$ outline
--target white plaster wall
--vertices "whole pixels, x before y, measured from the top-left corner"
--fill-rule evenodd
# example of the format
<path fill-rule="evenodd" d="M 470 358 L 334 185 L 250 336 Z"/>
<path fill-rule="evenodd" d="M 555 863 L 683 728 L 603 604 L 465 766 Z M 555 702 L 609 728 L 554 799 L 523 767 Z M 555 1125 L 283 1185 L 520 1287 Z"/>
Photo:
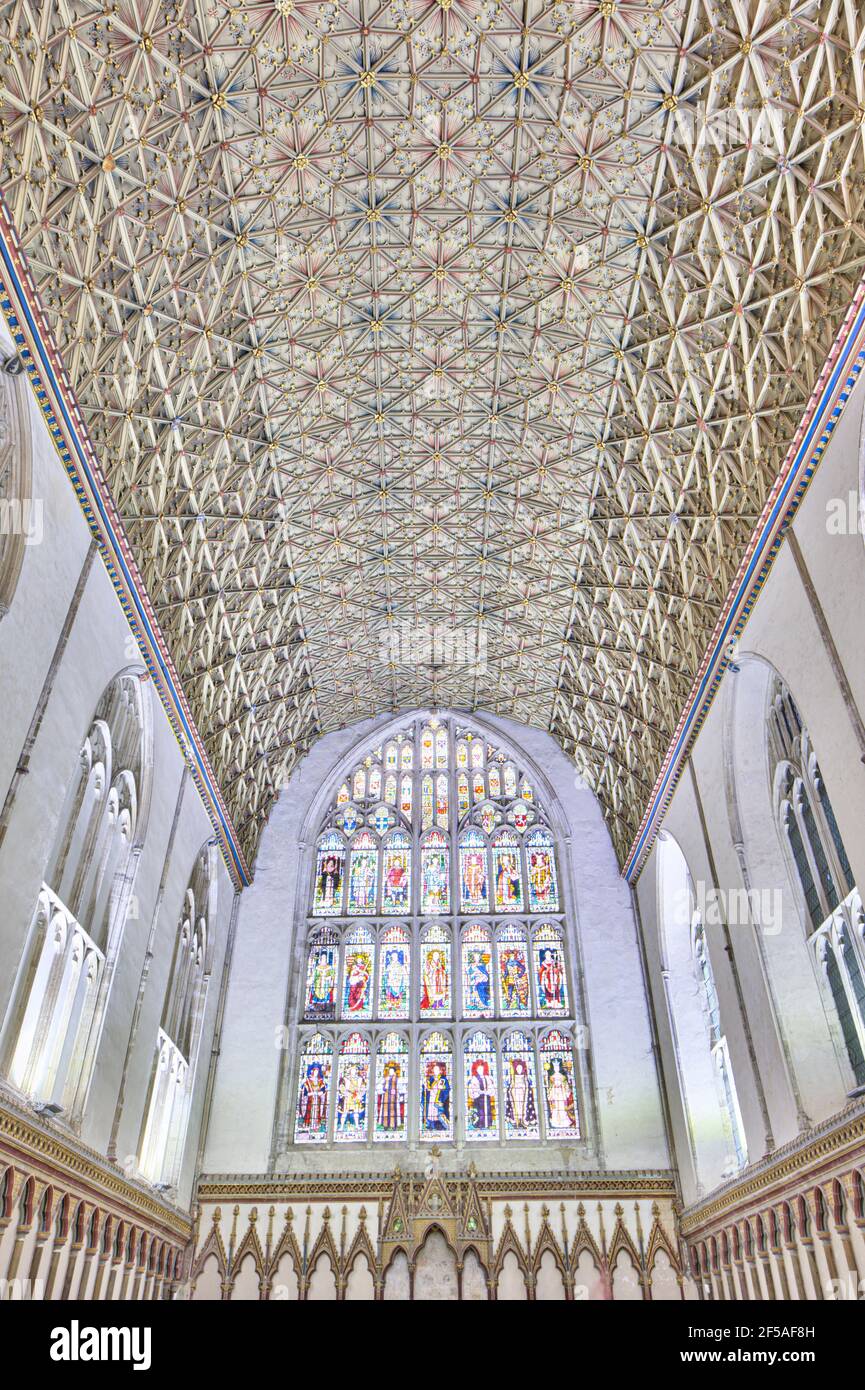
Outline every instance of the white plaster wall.
<path fill-rule="evenodd" d="M 594 794 L 579 782 L 573 765 L 549 734 L 483 713 L 477 719 L 532 759 L 552 788 L 569 830 L 560 844 L 560 870 L 583 965 L 583 990 L 596 1091 L 598 1156 L 580 1154 L 573 1146 L 557 1145 L 538 1155 L 520 1149 L 520 1166 L 560 1167 L 569 1163 L 620 1168 L 663 1168 L 669 1163 L 636 928 L 629 889 L 620 876 L 606 826 Z M 340 762 L 350 752 L 363 750 L 392 719 L 382 717 L 327 735 L 315 744 L 279 797 L 262 838 L 253 884 L 242 896 L 204 1160 L 205 1172 L 262 1172 L 268 1169 L 278 1093 L 281 1045 L 285 1042 L 286 1002 L 292 963 L 300 961 L 305 941 L 294 939 L 294 924 L 307 897 L 307 856 L 303 856 L 304 883 L 297 883 L 303 832 L 313 840 L 318 820 L 335 791 Z M 375 1148 L 349 1154 L 297 1152 L 291 1154 L 291 1168 L 392 1166 L 394 1155 Z M 484 1167 L 516 1161 L 489 1145 L 480 1160 Z"/>
<path fill-rule="evenodd" d="M 214 832 L 195 786 L 188 780 L 169 865 L 164 864 L 185 761 L 150 682 L 145 687 L 153 727 L 152 782 L 148 819 L 134 887 L 134 907 L 126 925 L 79 1137 L 103 1154 L 109 1140 L 150 931 L 164 869 L 164 892 L 153 942 L 154 954 L 131 1058 L 117 1146 L 118 1162 L 137 1153 L 151 1075 L 153 1054 L 182 899 L 198 851 Z M 20 780 L 7 833 L 0 854 L 0 1026 L 7 1016 L 36 898 L 57 833 L 67 792 L 77 773 L 78 753 L 103 690 L 121 669 L 144 667 L 102 561 L 96 556 L 47 704 L 26 775 Z M 20 579 L 10 611 L 0 622 L 0 707 L 3 711 L 3 737 L 0 741 L 0 806 L 6 796 L 90 542 L 88 526 L 29 389 L 33 442 L 33 496 L 42 501 L 43 533 L 42 543 L 26 546 Z M 181 1203 L 189 1200 L 233 890 L 227 871 L 220 862 L 213 966 L 179 1197 Z M 0 329 L 0 351 L 12 350 L 5 328 Z"/>
<path fill-rule="evenodd" d="M 803 951 L 805 928 L 797 895 L 778 871 L 778 856 L 755 851 L 753 828 L 764 795 L 768 799 L 768 764 L 757 752 L 754 702 L 745 698 L 750 662 L 768 661 L 788 684 L 813 741 L 857 883 L 865 883 L 865 845 L 861 832 L 865 811 L 865 774 L 853 722 L 790 546 L 784 543 L 739 642 L 739 675 L 728 671 L 690 757 L 709 834 L 707 847 L 689 768 L 683 772 L 663 824 L 678 840 L 694 877 L 729 894 L 743 886 L 731 822 L 730 780 L 737 771 L 743 839 L 755 890 L 782 890 L 780 930 L 761 939 L 748 923 L 733 923 L 730 934 L 744 1005 L 744 1018 L 722 931 L 708 928 L 707 938 L 752 1162 L 774 1147 L 845 1106 L 848 1083 L 821 994 L 800 971 L 786 1011 L 773 1008 L 771 986 Z M 860 381 L 853 392 L 792 526 L 860 714 L 865 710 L 865 553 L 861 533 L 833 534 L 828 521 L 835 500 L 858 496 L 860 472 L 860 429 L 865 389 Z M 636 889 L 646 949 L 675 1146 L 686 1203 L 697 1195 L 685 1117 L 678 1090 L 675 1060 L 661 982 L 655 851 L 642 870 Z"/>

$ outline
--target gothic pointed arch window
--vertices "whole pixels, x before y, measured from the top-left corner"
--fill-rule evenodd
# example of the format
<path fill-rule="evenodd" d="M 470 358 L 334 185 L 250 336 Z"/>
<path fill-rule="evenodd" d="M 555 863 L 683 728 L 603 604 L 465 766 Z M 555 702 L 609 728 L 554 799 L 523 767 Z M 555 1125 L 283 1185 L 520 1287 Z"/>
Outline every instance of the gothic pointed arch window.
<path fill-rule="evenodd" d="M 70 780 L 65 803 L 28 934 L 18 982 L 4 1028 L 3 1070 L 13 1085 L 30 1096 L 59 1107 L 76 1122 L 82 1114 L 101 1034 L 107 998 L 134 892 L 136 869 L 146 828 L 152 758 L 149 691 L 138 672 L 119 674 L 101 696 L 79 753 L 77 773 Z"/>
<path fill-rule="evenodd" d="M 582 1135 L 580 1093 L 585 1083 L 572 1042 L 577 1021 L 568 945 L 571 938 L 554 829 L 543 801 L 530 790 L 539 780 L 515 748 L 498 746 L 469 725 L 429 715 L 399 727 L 378 746 L 348 756 L 312 845 L 303 964 L 297 984 L 297 1040 L 284 1133 L 293 1144 L 373 1146 L 421 1140 L 478 1144 L 530 1144 L 549 1139 L 579 1141 Z"/>
<path fill-rule="evenodd" d="M 865 913 L 828 791 L 809 734 L 790 692 L 780 677 L 775 676 L 770 693 L 768 736 L 774 771 L 775 801 L 782 842 L 786 847 L 791 880 L 800 890 L 810 951 L 820 983 L 836 1021 L 852 1082 L 856 1087 L 865 1086 L 865 937 L 862 929 Z"/>
<path fill-rule="evenodd" d="M 151 1084 L 139 1157 L 139 1170 L 149 1181 L 174 1187 L 179 1178 L 203 1026 L 210 967 L 209 961 L 216 903 L 216 843 L 210 841 L 199 853 L 188 884 L 175 937 L 172 963 L 157 1037 Z"/>
<path fill-rule="evenodd" d="M 657 844 L 657 884 L 664 982 L 683 1106 L 689 1130 L 697 1180 L 708 1188 L 733 1175 L 747 1162 L 747 1152 L 734 1079 L 702 917 L 698 911 L 693 882 L 682 850 L 670 834 L 662 831 Z"/>

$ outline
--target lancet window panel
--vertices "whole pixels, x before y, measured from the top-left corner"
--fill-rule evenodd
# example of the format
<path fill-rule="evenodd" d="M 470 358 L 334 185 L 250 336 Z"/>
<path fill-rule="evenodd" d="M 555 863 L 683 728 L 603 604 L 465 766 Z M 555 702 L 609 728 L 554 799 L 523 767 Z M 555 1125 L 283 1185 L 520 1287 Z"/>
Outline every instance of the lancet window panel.
<path fill-rule="evenodd" d="M 293 1084 L 295 1088 L 294 1143 L 375 1145 L 429 1139 L 511 1143 L 579 1137 L 578 1072 L 571 1040 L 575 1022 L 566 904 L 563 900 L 555 834 L 534 788 L 538 780 L 515 751 L 454 720 L 416 719 L 344 767 L 314 843 Z"/>

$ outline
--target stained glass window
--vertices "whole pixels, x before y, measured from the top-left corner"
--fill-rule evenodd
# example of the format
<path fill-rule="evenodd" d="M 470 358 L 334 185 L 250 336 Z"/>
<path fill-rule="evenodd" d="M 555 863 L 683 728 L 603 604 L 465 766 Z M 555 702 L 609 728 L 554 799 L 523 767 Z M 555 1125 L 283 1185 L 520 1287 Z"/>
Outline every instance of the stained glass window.
<path fill-rule="evenodd" d="M 448 735 L 446 727 L 441 727 L 436 731 L 435 742 L 435 756 L 436 768 L 440 769 L 448 767 Z"/>
<path fill-rule="evenodd" d="M 373 982 L 373 936 L 366 927 L 355 927 L 345 939 L 343 974 L 342 1017 L 359 1020 L 372 1018 Z"/>
<path fill-rule="evenodd" d="M 498 1095 L 496 1050 L 493 1040 L 484 1032 L 476 1032 L 466 1039 L 464 1046 L 466 1125 L 466 1138 L 473 1140 L 496 1140 L 498 1136 Z"/>
<path fill-rule="evenodd" d="M 421 845 L 421 911 L 424 915 L 445 913 L 450 910 L 449 857 L 447 838 L 440 831 L 432 830 Z"/>
<path fill-rule="evenodd" d="M 385 915 L 404 915 L 410 911 L 411 901 L 411 837 L 404 831 L 398 830 L 391 833 L 386 842 L 383 855 L 382 910 Z"/>
<path fill-rule="evenodd" d="M 434 1032 L 426 1037 L 421 1045 L 420 1058 L 420 1137 L 425 1140 L 444 1140 L 453 1138 L 453 1075 L 451 1047 L 447 1039 L 439 1032 Z"/>
<path fill-rule="evenodd" d="M 529 888 L 529 906 L 531 911 L 557 911 L 559 906 L 557 878 L 552 836 L 546 829 L 538 828 L 526 832 L 525 843 Z"/>
<path fill-rule="evenodd" d="M 505 1105 L 505 1136 L 509 1139 L 538 1139 L 539 1129 L 534 1051 L 529 1037 L 525 1032 L 515 1031 L 505 1037 L 502 1048 L 504 1101 Z"/>
<path fill-rule="evenodd" d="M 379 1017 L 387 1019 L 405 1019 L 409 1018 L 411 949 L 409 933 L 404 927 L 392 926 L 383 933 L 379 947 Z"/>
<path fill-rule="evenodd" d="M 497 941 L 497 966 L 500 1012 L 504 1017 L 528 1016 L 531 1010 L 526 934 L 523 928 L 513 925 L 500 930 Z"/>
<path fill-rule="evenodd" d="M 444 927 L 433 926 L 424 933 L 421 946 L 421 980 L 420 1011 L 422 1016 L 449 1016 L 451 1012 L 451 945 L 449 933 Z"/>
<path fill-rule="evenodd" d="M 436 823 L 446 830 L 448 826 L 448 777 L 444 774 L 440 774 L 436 780 Z"/>
<path fill-rule="evenodd" d="M 562 933 L 558 927 L 552 924 L 542 924 L 534 931 L 533 942 L 534 976 L 538 1015 L 549 1017 L 565 1016 L 568 1012 L 568 994 Z"/>
<path fill-rule="evenodd" d="M 523 910 L 522 868 L 519 836 L 509 829 L 497 832 L 492 844 L 493 880 L 496 912 L 518 912 Z"/>
<path fill-rule="evenodd" d="M 573 1051 L 569 1041 L 559 1030 L 552 1030 L 543 1037 L 540 1047 L 540 1057 L 545 1102 L 546 1132 L 548 1137 L 573 1137 L 579 1132 L 574 1085 Z"/>
<path fill-rule="evenodd" d="M 366 1140 L 368 1131 L 367 1112 L 370 1064 L 369 1066 L 370 1045 L 360 1033 L 352 1032 L 340 1043 L 337 1081 L 335 1142 L 362 1142 Z"/>
<path fill-rule="evenodd" d="M 406 1105 L 408 1081 L 409 1053 L 408 1044 L 403 1036 L 392 1031 L 379 1041 L 376 1058 L 376 1091 L 374 1141 L 379 1142 L 403 1141 L 406 1137 Z"/>
<path fill-rule="evenodd" d="M 332 1044 L 319 1033 L 314 1033 L 305 1043 L 301 1051 L 295 1126 L 295 1143 L 322 1143 L 327 1141 L 330 1086 L 332 1071 Z"/>
<path fill-rule="evenodd" d="M 345 843 L 335 831 L 322 836 L 317 851 L 316 874 L 313 902 L 313 915 L 341 915 L 344 890 L 345 864 Z"/>
<path fill-rule="evenodd" d="M 575 1020 L 567 975 L 567 925 L 561 911 L 554 838 L 518 753 L 488 743 L 479 733 L 446 720 L 417 718 L 351 764 L 351 772 L 340 781 L 316 842 L 304 982 L 299 1007 L 295 1142 L 324 1144 L 407 1142 L 417 1132 L 426 1140 L 531 1141 L 580 1137 L 576 1105 L 576 1059 L 568 1038 Z M 424 1027 L 442 1028 L 466 1022 L 457 1041 L 442 1030 L 425 1036 Z M 501 1041 L 486 1032 L 487 1019 L 506 1024 Z M 318 1031 L 326 1022 L 332 1038 Z"/>
<path fill-rule="evenodd" d="M 304 1015 L 307 1019 L 328 1020 L 335 1018 L 336 1000 L 336 985 L 339 938 L 335 932 L 328 930 L 318 930 L 310 939 L 307 960 L 307 978 Z"/>
<path fill-rule="evenodd" d="M 351 844 L 349 885 L 348 896 L 348 915 L 374 913 L 376 909 L 378 862 L 378 848 L 376 838 L 368 831 L 363 831 L 355 837 Z"/>
<path fill-rule="evenodd" d="M 461 943 L 462 965 L 462 1012 L 464 1016 L 484 1018 L 491 1017 L 493 1012 L 493 984 L 492 941 L 490 931 L 482 924 L 474 924 L 466 929 Z"/>
<path fill-rule="evenodd" d="M 489 911 L 489 888 L 486 841 L 484 835 L 478 830 L 473 828 L 468 830 L 461 836 L 459 844 L 460 892 L 460 910 L 468 913 Z"/>

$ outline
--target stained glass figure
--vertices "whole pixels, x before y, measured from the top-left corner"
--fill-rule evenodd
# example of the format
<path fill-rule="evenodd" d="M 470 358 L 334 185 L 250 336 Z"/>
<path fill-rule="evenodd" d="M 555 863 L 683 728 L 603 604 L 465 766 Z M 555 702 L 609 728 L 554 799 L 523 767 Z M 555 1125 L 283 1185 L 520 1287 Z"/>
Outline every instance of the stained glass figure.
<path fill-rule="evenodd" d="M 376 1059 L 376 1089 L 374 1142 L 388 1142 L 405 1140 L 406 1135 L 406 1102 L 408 1078 L 408 1044 L 401 1035 L 390 1031 L 379 1043 Z"/>
<path fill-rule="evenodd" d="M 567 1038 L 557 1030 L 552 1030 L 540 1042 L 540 1060 L 545 1098 L 546 1132 L 548 1138 L 578 1138 L 579 1130 L 575 1097 L 573 1055 L 571 1045 Z"/>
<path fill-rule="evenodd" d="M 310 940 L 307 961 L 307 979 L 304 1015 L 307 1019 L 328 1020 L 335 1018 L 338 947 L 338 938 L 335 932 L 329 929 L 316 932 Z"/>
<path fill-rule="evenodd" d="M 353 781 L 353 796 L 355 800 L 363 800 L 365 796 L 366 784 L 366 775 L 364 767 L 360 767 L 355 771 Z"/>
<path fill-rule="evenodd" d="M 386 776 L 384 799 L 390 805 L 395 805 L 397 798 L 397 780 L 396 775 L 390 774 Z"/>
<path fill-rule="evenodd" d="M 421 848 L 421 912 L 426 915 L 446 913 L 450 910 L 449 861 L 447 838 L 439 831 L 433 830 L 427 836 Z"/>
<path fill-rule="evenodd" d="M 410 741 L 406 741 L 401 745 L 400 760 L 400 765 L 403 770 L 411 770 L 413 763 L 413 749 Z"/>
<path fill-rule="evenodd" d="M 496 836 L 492 843 L 493 878 L 495 891 L 495 909 L 500 912 L 512 912 L 523 911 L 522 875 L 519 837 L 512 830 L 501 830 Z"/>
<path fill-rule="evenodd" d="M 487 801 L 482 804 L 477 814 L 485 834 L 489 835 L 492 831 L 499 817 L 495 807 L 492 802 Z"/>
<path fill-rule="evenodd" d="M 320 839 L 317 854 L 316 874 L 313 901 L 313 915 L 341 915 L 344 892 L 345 860 L 346 855 L 344 842 L 336 832 L 331 831 Z"/>
<path fill-rule="evenodd" d="M 537 1139 L 539 1134 L 534 1054 L 529 1037 L 524 1033 L 516 1031 L 506 1035 L 502 1047 L 503 1081 L 505 1108 L 505 1135 L 507 1139 Z"/>
<path fill-rule="evenodd" d="M 425 775 L 422 780 L 421 825 L 422 830 L 427 830 L 432 826 L 434 814 L 433 795 L 433 778 Z"/>
<path fill-rule="evenodd" d="M 460 892 L 460 907 L 462 912 L 489 912 L 489 889 L 486 842 L 483 835 L 475 828 L 467 830 L 461 837 L 459 844 Z"/>
<path fill-rule="evenodd" d="M 461 948 L 462 958 L 462 1011 L 465 1016 L 482 1018 L 491 1017 L 493 1012 L 493 985 L 492 942 L 489 930 L 481 924 L 474 924 L 463 933 Z"/>
<path fill-rule="evenodd" d="M 568 1014 L 568 996 L 562 935 L 558 927 L 552 924 L 543 924 L 534 932 L 533 947 L 534 973 L 538 1013 L 547 1017 L 562 1016 Z"/>
<path fill-rule="evenodd" d="M 301 1053 L 295 1126 L 295 1143 L 324 1143 L 327 1139 L 330 1082 L 332 1071 L 332 1044 L 320 1034 L 316 1033 L 305 1043 Z"/>
<path fill-rule="evenodd" d="M 385 766 L 387 770 L 395 770 L 398 766 L 398 760 L 397 745 L 394 743 L 389 743 L 386 748 L 385 753 Z"/>
<path fill-rule="evenodd" d="M 349 915 L 374 913 L 376 909 L 378 863 L 378 850 L 375 838 L 369 831 L 362 831 L 351 843 L 348 907 Z"/>
<path fill-rule="evenodd" d="M 473 797 L 475 802 L 484 800 L 486 793 L 485 783 L 483 773 L 475 772 L 473 779 Z"/>
<path fill-rule="evenodd" d="M 556 870 L 552 837 L 549 831 L 539 827 L 528 832 L 525 837 L 525 842 L 529 887 L 529 906 L 531 911 L 558 911 L 559 903 Z"/>
<path fill-rule="evenodd" d="M 411 820 L 412 806 L 412 779 L 410 775 L 403 775 L 401 782 L 400 810 L 407 820 Z"/>
<path fill-rule="evenodd" d="M 339 790 L 336 800 L 337 807 L 343 805 L 350 800 L 349 788 L 347 783 L 343 783 Z"/>
<path fill-rule="evenodd" d="M 366 928 L 356 927 L 345 939 L 343 979 L 342 1018 L 360 1019 L 372 1018 L 373 978 L 373 937 Z"/>
<path fill-rule="evenodd" d="M 410 910 L 411 900 L 411 838 L 406 832 L 399 830 L 393 832 L 385 843 L 383 859 L 382 911 L 386 914 L 405 914 Z"/>
<path fill-rule="evenodd" d="M 447 1140 L 453 1138 L 453 1112 L 452 1101 L 453 1081 L 451 1048 L 446 1038 L 438 1032 L 429 1035 L 421 1045 L 420 1068 L 421 1093 L 420 1116 L 420 1139 L 431 1140 Z"/>
<path fill-rule="evenodd" d="M 434 735 L 432 730 L 428 727 L 423 729 L 421 736 L 421 766 L 422 770 L 432 770 L 434 766 Z"/>
<path fill-rule="evenodd" d="M 484 758 L 483 741 L 479 738 L 474 738 L 471 743 L 471 764 L 473 769 L 483 768 Z"/>
<path fill-rule="evenodd" d="M 506 797 L 511 798 L 516 796 L 517 790 L 517 777 L 515 767 L 510 763 L 506 763 L 503 772 L 504 793 Z"/>
<path fill-rule="evenodd" d="M 464 816 L 469 809 L 470 804 L 469 787 L 468 777 L 461 773 L 457 779 L 457 787 L 458 813 L 460 817 Z"/>
<path fill-rule="evenodd" d="M 527 1015 L 531 1011 L 526 936 L 522 928 L 514 925 L 500 931 L 497 941 L 497 950 L 500 1012 L 509 1017 Z"/>
<path fill-rule="evenodd" d="M 393 926 L 383 933 L 379 947 L 379 1016 L 386 1019 L 405 1019 L 409 1017 L 410 963 L 410 940 L 408 932 L 403 927 Z"/>
<path fill-rule="evenodd" d="M 489 795 L 494 798 L 498 798 L 501 794 L 501 779 L 500 770 L 498 766 L 494 764 L 489 767 L 488 775 Z"/>
<path fill-rule="evenodd" d="M 458 769 L 467 769 L 469 765 L 468 744 L 462 739 L 457 742 L 456 749 L 456 764 Z"/>
<path fill-rule="evenodd" d="M 498 1140 L 498 1102 L 497 1069 L 495 1046 L 491 1038 L 481 1032 L 475 1032 L 464 1043 L 464 1054 L 466 1098 L 466 1138 L 472 1140 Z"/>
<path fill-rule="evenodd" d="M 421 947 L 421 990 L 420 1009 L 423 1016 L 449 1016 L 451 1012 L 451 946 L 449 934 L 442 927 L 432 927 L 425 932 Z"/>
<path fill-rule="evenodd" d="M 435 760 L 437 769 L 447 768 L 448 764 L 448 741 L 447 728 L 441 727 L 436 731 L 435 740 Z"/>
<path fill-rule="evenodd" d="M 439 774 L 436 780 L 436 822 L 441 827 L 447 830 L 448 824 L 448 780 L 446 774 Z"/>
<path fill-rule="evenodd" d="M 368 1131 L 367 1104 L 369 1081 L 369 1045 L 359 1033 L 355 1032 L 348 1035 L 340 1044 L 336 1096 L 336 1120 L 334 1137 L 336 1142 L 362 1142 L 366 1140 Z"/>
<path fill-rule="evenodd" d="M 370 769 L 368 781 L 368 794 L 371 799 L 375 800 L 379 798 L 381 794 L 381 769 L 379 765 L 375 765 Z"/>

